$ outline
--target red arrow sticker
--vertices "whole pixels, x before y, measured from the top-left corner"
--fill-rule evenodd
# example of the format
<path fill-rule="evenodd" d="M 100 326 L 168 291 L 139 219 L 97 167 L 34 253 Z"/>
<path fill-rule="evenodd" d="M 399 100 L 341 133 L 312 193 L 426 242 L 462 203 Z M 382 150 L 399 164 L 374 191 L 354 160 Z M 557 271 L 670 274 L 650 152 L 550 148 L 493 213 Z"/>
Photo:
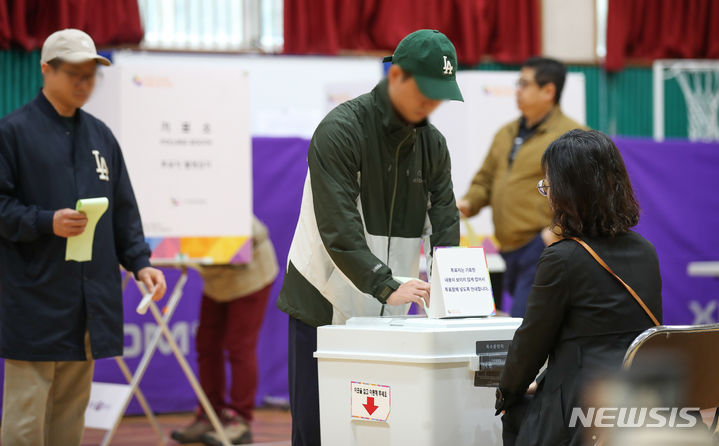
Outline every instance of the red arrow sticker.
<path fill-rule="evenodd" d="M 366 410 L 369 415 L 372 415 L 378 407 L 374 405 L 374 398 L 372 397 L 367 397 L 367 404 L 363 404 L 363 406 Z"/>
<path fill-rule="evenodd" d="M 358 419 L 374 421 L 386 422 L 389 416 L 391 405 L 391 388 L 387 385 L 373 384 L 355 381 L 351 381 L 351 415 L 353 419 Z"/>

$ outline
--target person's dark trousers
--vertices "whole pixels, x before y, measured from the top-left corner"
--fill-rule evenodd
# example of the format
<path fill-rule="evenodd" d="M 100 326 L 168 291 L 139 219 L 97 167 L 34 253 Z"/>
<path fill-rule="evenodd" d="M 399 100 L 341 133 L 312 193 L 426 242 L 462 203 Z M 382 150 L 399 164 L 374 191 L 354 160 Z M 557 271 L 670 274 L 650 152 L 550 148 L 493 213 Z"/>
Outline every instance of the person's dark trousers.
<path fill-rule="evenodd" d="M 526 415 L 527 410 L 533 397 L 526 395 L 519 402 L 506 411 L 501 418 L 503 429 L 502 434 L 503 446 L 515 446 L 518 434 L 522 423 Z"/>
<path fill-rule="evenodd" d="M 292 418 L 292 446 L 320 446 L 319 393 L 317 359 L 313 357 L 317 344 L 317 329 L 290 316 L 289 321 L 289 365 L 289 381 L 290 407 Z"/>
<path fill-rule="evenodd" d="M 508 291 L 513 298 L 511 311 L 511 317 L 524 317 L 526 309 L 527 299 L 531 289 L 536 271 L 537 262 L 545 246 L 540 233 L 535 238 L 525 245 L 516 250 L 501 253 L 506 265 L 506 269 L 503 278 L 503 288 Z"/>

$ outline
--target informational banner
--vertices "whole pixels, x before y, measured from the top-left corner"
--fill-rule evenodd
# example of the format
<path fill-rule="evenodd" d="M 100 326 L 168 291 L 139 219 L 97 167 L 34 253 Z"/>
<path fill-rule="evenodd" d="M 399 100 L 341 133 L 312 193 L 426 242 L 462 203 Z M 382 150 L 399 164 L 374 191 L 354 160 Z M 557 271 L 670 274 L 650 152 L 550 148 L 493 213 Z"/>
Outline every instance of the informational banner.
<path fill-rule="evenodd" d="M 246 73 L 236 67 L 195 64 L 183 66 L 167 66 L 150 60 L 125 62 L 103 70 L 101 79 L 86 109 L 109 125 L 121 145 L 141 213 L 145 233 L 152 247 L 154 260 L 198 260 L 208 263 L 244 263 L 251 258 L 252 171 L 249 122 L 249 87 Z"/>
<path fill-rule="evenodd" d="M 465 102 L 446 101 L 431 115 L 430 120 L 443 134 L 446 138 L 452 161 L 452 175 L 455 195 L 459 200 L 466 193 L 475 174 L 483 163 L 495 134 L 499 129 L 511 121 L 519 119 L 520 113 L 516 104 L 516 83 L 519 77 L 518 71 L 458 71 L 457 80 Z M 476 216 L 471 218 L 461 228 L 463 245 L 483 246 L 488 254 L 498 250 L 492 236 L 494 232 L 491 209 L 487 207 Z M 568 73 L 561 99 L 561 106 L 564 113 L 580 123 L 586 123 L 585 90 L 585 82 L 584 75 L 580 73 Z"/>

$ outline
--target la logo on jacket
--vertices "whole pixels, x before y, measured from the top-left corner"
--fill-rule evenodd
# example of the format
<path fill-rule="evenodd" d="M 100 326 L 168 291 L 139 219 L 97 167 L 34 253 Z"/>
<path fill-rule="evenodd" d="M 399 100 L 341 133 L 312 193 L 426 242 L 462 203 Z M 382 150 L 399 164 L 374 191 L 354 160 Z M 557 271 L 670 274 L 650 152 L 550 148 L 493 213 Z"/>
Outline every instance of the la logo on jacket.
<path fill-rule="evenodd" d="M 99 175 L 98 174 L 99 179 L 105 181 L 109 181 L 109 170 L 105 158 L 100 156 L 98 150 L 92 150 L 91 152 L 95 158 L 96 166 L 96 171 Z"/>

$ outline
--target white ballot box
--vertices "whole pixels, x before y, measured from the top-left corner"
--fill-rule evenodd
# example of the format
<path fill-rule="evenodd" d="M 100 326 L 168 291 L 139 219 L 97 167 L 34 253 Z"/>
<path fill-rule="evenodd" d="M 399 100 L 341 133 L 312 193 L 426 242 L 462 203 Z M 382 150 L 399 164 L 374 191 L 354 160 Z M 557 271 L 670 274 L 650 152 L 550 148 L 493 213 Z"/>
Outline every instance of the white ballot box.
<path fill-rule="evenodd" d="M 345 325 L 331 325 L 318 328 L 317 350 L 322 444 L 333 446 L 438 446 L 442 445 L 481 446 L 501 445 L 501 420 L 494 415 L 495 391 L 511 339 L 522 320 L 518 318 L 496 317 L 461 319 L 431 319 L 408 316 L 402 317 L 350 318 Z"/>

